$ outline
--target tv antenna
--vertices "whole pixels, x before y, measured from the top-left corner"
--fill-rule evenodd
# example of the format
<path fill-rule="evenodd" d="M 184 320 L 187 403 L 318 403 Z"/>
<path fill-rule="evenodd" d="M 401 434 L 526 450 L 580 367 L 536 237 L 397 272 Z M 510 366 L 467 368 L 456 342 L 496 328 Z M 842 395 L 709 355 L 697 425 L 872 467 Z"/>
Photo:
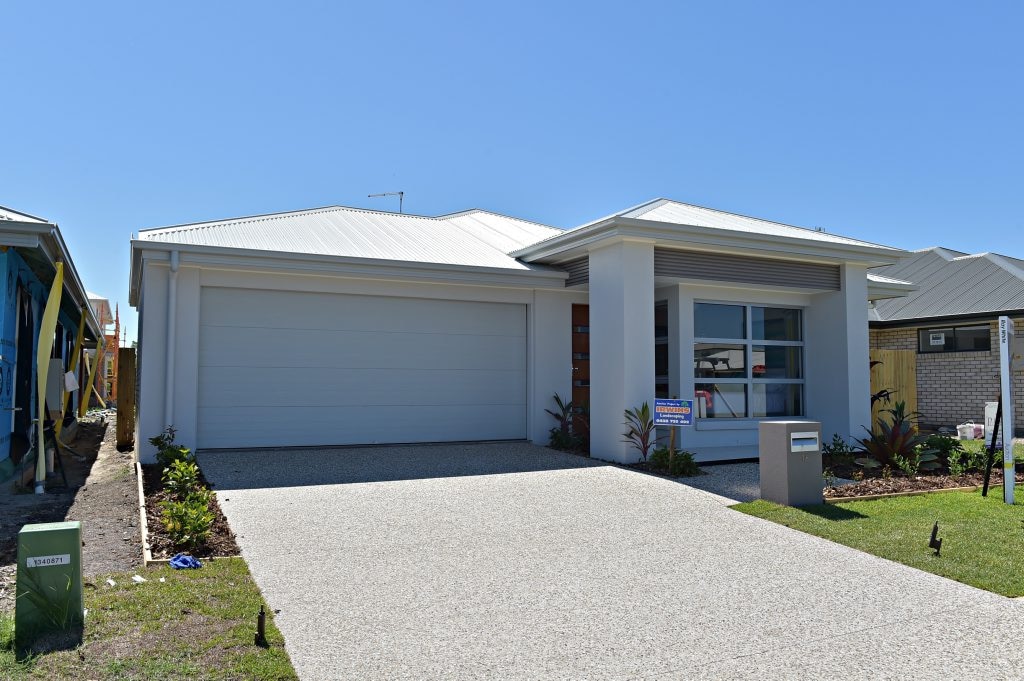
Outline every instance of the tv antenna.
<path fill-rule="evenodd" d="M 368 195 L 368 198 L 381 197 L 394 196 L 398 196 L 399 200 L 399 211 L 401 215 L 403 213 L 404 191 L 398 191 L 396 192 L 389 192 L 372 194 Z"/>

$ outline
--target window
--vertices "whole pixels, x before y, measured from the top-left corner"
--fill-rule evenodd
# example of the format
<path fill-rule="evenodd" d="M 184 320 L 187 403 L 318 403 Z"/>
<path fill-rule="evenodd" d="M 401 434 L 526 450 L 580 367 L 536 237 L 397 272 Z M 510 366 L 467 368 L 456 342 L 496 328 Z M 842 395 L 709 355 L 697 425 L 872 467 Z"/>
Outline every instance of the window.
<path fill-rule="evenodd" d="M 991 338 L 989 325 L 919 329 L 919 353 L 982 351 L 991 351 Z"/>
<path fill-rule="evenodd" d="M 695 410 L 699 418 L 762 418 L 804 415 L 804 395 L 802 310 L 792 308 L 710 303 L 696 303 L 694 307 L 694 352 Z"/>

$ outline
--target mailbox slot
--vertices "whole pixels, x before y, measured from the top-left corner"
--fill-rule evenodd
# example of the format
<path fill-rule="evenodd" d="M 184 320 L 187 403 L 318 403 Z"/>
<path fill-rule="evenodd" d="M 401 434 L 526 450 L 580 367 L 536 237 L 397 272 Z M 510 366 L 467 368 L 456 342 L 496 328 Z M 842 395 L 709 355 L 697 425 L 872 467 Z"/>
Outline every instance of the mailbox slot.
<path fill-rule="evenodd" d="M 791 434 L 791 441 L 790 452 L 796 452 L 819 451 L 819 437 L 817 432 L 795 432 Z"/>

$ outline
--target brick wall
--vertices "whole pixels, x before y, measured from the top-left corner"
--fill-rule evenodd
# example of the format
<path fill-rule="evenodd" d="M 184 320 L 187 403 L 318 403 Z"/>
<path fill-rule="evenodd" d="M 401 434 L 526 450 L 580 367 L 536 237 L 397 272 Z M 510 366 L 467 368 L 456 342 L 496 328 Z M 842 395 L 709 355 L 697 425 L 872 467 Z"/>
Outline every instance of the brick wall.
<path fill-rule="evenodd" d="M 918 409 L 922 416 L 922 424 L 929 427 L 954 426 L 967 421 L 983 422 L 985 402 L 998 400 L 999 378 L 998 324 L 990 321 L 991 352 L 917 353 L 917 375 Z M 871 349 L 901 349 L 918 351 L 918 328 L 880 329 L 871 328 L 869 333 Z M 1015 426 L 1018 436 L 1024 429 L 1024 375 L 1017 373 L 1014 378 L 1014 390 L 1016 410 Z M 1018 337 L 1024 334 L 1024 320 L 1014 320 Z M 934 324 L 919 328 L 934 328 Z"/>

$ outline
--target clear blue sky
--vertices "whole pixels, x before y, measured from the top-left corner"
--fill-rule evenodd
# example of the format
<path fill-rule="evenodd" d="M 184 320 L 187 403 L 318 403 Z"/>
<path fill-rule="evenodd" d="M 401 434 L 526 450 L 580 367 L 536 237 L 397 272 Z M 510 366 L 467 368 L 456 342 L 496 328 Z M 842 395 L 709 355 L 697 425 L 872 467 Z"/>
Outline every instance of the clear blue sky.
<path fill-rule="evenodd" d="M 405 190 L 407 211 L 432 215 L 476 206 L 560 226 L 572 226 L 659 195 L 908 248 L 939 244 L 967 251 L 991 250 L 1024 258 L 1024 52 L 1022 3 L 859 2 L 545 3 L 257 2 L 150 3 L 4 3 L 0 8 L 0 151 L 0 204 L 58 221 L 88 288 L 127 306 L 130 234 L 139 228 L 332 204 L 394 209 L 394 200 L 366 198 L 368 193 Z"/>

